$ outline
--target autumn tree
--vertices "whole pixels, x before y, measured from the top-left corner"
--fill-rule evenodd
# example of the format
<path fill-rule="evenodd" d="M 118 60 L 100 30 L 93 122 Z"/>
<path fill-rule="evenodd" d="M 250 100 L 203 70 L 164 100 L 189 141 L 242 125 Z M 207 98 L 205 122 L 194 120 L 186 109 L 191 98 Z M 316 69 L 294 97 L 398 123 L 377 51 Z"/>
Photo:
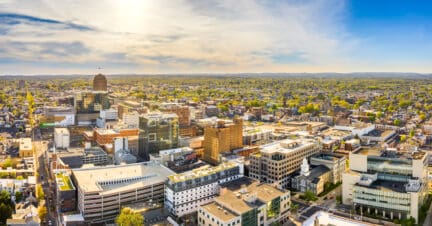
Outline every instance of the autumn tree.
<path fill-rule="evenodd" d="M 139 226 L 143 225 L 144 219 L 142 215 L 133 211 L 129 208 L 123 208 L 121 211 L 120 215 L 116 218 L 116 224 L 120 226 Z"/>

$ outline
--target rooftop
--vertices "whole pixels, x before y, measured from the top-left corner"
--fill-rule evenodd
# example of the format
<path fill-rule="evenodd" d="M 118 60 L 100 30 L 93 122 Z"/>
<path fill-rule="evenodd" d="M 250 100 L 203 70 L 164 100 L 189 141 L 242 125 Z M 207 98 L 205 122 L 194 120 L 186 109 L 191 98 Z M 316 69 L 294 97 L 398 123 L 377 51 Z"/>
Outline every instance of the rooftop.
<path fill-rule="evenodd" d="M 55 128 L 54 131 L 55 129 L 55 133 L 69 134 L 69 130 L 66 128 Z"/>
<path fill-rule="evenodd" d="M 75 190 L 75 187 L 73 185 L 69 176 L 65 174 L 61 173 L 57 173 L 56 176 L 56 182 L 59 189 L 61 191 Z"/>
<path fill-rule="evenodd" d="M 316 141 L 315 141 L 311 139 L 305 139 L 300 138 L 296 139 L 287 139 L 279 141 L 264 145 L 261 146 L 261 152 L 272 153 L 280 152 L 281 153 L 288 153 L 297 151 L 308 146 L 312 146 L 316 144 Z"/>
<path fill-rule="evenodd" d="M 22 150 L 30 150 L 34 147 L 32 147 L 32 142 L 31 138 L 22 138 L 20 139 L 19 140 L 19 149 Z"/>
<path fill-rule="evenodd" d="M 215 216 L 219 219 L 224 222 L 230 221 L 235 218 L 239 216 L 239 215 L 232 212 L 222 207 L 215 202 L 211 202 L 211 203 L 201 206 L 209 213 L 214 216 Z"/>
<path fill-rule="evenodd" d="M 318 220 L 318 225 L 335 225 L 354 226 L 371 226 L 375 224 L 372 224 L 343 217 L 334 215 L 330 213 L 322 211 L 318 211 L 305 221 L 301 224 L 304 226 L 312 226 L 316 225 L 316 220 Z"/>
<path fill-rule="evenodd" d="M 228 161 L 228 162 L 221 163 L 220 165 L 212 167 L 207 165 L 190 171 L 179 174 L 176 174 L 168 176 L 168 179 L 170 183 L 176 183 L 193 179 L 217 173 L 218 172 L 233 168 L 239 166 L 236 163 Z"/>
<path fill-rule="evenodd" d="M 421 151 L 412 152 L 400 151 L 396 149 L 392 149 L 388 148 L 384 150 L 383 150 L 379 147 L 369 147 L 371 148 L 362 147 L 357 151 L 353 154 L 356 154 L 379 157 L 384 158 L 388 158 L 406 160 L 415 159 L 413 160 L 423 159 L 426 154 L 425 152 Z"/>
<path fill-rule="evenodd" d="M 401 193 L 405 193 L 407 192 L 405 186 L 408 183 L 404 182 L 387 181 L 383 180 L 376 180 L 369 186 L 362 185 L 360 184 L 356 184 L 357 186 L 371 188 L 376 189 L 382 191 L 391 191 Z"/>
<path fill-rule="evenodd" d="M 320 154 L 313 155 L 311 158 L 326 160 L 335 162 L 339 160 L 340 159 L 344 158 L 344 156 L 342 155 L 326 153 L 318 153 Z"/>
<path fill-rule="evenodd" d="M 174 174 L 174 172 L 165 167 L 153 162 L 145 162 L 147 163 L 142 163 L 122 165 L 86 168 L 74 169 L 72 171 L 76 179 L 78 187 L 85 192 L 92 192 L 113 193 L 150 185 L 158 183 L 163 183 L 168 176 Z"/>
<path fill-rule="evenodd" d="M 221 185 L 221 194 L 214 200 L 219 204 L 229 209 L 237 214 L 241 214 L 246 212 L 256 207 L 260 206 L 269 202 L 287 193 L 268 184 L 261 183 L 258 181 L 245 177 Z"/>

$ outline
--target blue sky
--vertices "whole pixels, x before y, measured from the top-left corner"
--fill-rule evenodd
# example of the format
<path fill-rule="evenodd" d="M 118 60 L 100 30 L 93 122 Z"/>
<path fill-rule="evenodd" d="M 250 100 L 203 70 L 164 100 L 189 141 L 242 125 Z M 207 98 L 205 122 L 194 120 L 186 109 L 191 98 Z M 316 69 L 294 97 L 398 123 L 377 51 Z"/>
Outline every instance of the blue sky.
<path fill-rule="evenodd" d="M 160 0 L 156 1 L 126 0 L 71 1 L 25 0 L 0 0 L 0 74 L 95 74 L 98 67 L 102 67 L 104 73 L 201 73 L 279 72 L 410 72 L 431 73 L 432 68 L 432 1 L 373 0 L 288 0 L 284 1 L 244 0 Z"/>

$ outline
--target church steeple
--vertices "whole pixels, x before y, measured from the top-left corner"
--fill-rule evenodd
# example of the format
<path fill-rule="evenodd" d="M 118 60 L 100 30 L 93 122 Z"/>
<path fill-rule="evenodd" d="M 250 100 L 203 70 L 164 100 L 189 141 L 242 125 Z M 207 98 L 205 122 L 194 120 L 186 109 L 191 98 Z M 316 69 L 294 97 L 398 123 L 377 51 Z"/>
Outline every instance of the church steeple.
<path fill-rule="evenodd" d="M 301 175 L 304 176 L 309 176 L 310 172 L 310 168 L 308 162 L 306 158 L 304 158 L 301 166 Z"/>

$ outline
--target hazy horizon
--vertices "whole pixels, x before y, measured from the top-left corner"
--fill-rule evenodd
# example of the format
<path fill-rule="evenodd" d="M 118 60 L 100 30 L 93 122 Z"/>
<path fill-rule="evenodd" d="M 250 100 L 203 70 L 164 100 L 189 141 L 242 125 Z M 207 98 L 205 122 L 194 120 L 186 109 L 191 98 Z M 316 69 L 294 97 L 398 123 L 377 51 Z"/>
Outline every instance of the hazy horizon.
<path fill-rule="evenodd" d="M 399 72 L 432 73 L 432 66 L 429 62 L 432 56 L 432 3 L 423 0 L 408 4 L 402 1 L 354 1 L 350 0 L 302 1 L 295 0 L 265 1 L 256 0 L 244 1 L 197 1 L 193 0 L 159 1 L 126 0 L 122 1 L 48 1 L 0 0 L 0 74 L 95 74 L 99 72 L 106 74 L 189 74 L 212 73 L 216 74 L 257 73 L 298 73 Z"/>

